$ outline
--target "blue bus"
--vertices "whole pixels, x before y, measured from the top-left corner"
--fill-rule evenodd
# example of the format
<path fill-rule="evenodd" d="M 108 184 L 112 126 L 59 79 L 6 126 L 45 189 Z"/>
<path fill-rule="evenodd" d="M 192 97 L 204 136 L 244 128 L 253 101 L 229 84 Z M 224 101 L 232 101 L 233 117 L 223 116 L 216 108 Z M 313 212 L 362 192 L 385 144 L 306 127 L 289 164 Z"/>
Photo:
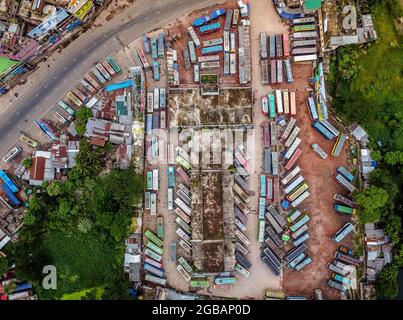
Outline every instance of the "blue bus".
<path fill-rule="evenodd" d="M 9 177 L 5 171 L 1 170 L 0 171 L 0 177 L 4 182 L 10 189 L 13 193 L 18 192 L 19 188 L 16 185 Z"/>
<path fill-rule="evenodd" d="M 337 167 L 336 171 L 341 174 L 350 182 L 352 182 L 354 179 L 354 175 L 352 175 L 344 166 L 341 166 Z"/>
<path fill-rule="evenodd" d="M 157 61 L 153 61 L 153 76 L 154 80 L 159 81 L 160 79 L 159 66 L 159 62 Z"/>
<path fill-rule="evenodd" d="M 314 126 L 312 127 L 327 139 L 330 140 L 335 137 L 334 136 L 323 124 L 318 121 L 317 121 L 311 126 Z"/>
<path fill-rule="evenodd" d="M 260 180 L 260 190 L 261 188 L 260 196 L 262 197 L 266 197 L 267 186 L 266 185 L 266 177 L 265 175 L 261 175 Z"/>
<path fill-rule="evenodd" d="M 169 166 L 168 169 L 168 185 L 170 188 L 174 188 L 175 186 L 175 170 L 174 166 Z"/>

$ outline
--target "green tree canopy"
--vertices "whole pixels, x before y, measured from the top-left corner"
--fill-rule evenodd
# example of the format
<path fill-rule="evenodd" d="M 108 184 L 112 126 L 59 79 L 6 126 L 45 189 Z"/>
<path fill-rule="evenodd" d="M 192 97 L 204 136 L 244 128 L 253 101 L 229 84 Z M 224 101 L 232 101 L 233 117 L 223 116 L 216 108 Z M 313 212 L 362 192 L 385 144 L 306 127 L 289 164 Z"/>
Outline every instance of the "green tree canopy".
<path fill-rule="evenodd" d="M 373 223 L 380 219 L 381 213 L 380 209 L 387 203 L 388 199 L 388 195 L 387 191 L 381 188 L 375 186 L 371 186 L 367 188 L 362 192 L 357 194 L 355 198 L 356 203 L 360 205 L 359 212 L 360 223 Z"/>
<path fill-rule="evenodd" d="M 398 288 L 397 283 L 398 269 L 397 265 L 391 264 L 384 267 L 377 275 L 376 288 L 377 295 L 381 297 L 385 297 L 393 299 L 398 295 Z"/>
<path fill-rule="evenodd" d="M 6 272 L 7 272 L 9 268 L 8 265 L 8 260 L 4 257 L 0 256 L 0 277 Z"/>
<path fill-rule="evenodd" d="M 384 156 L 384 161 L 389 165 L 399 165 L 403 164 L 403 152 L 401 151 L 388 151 Z"/>

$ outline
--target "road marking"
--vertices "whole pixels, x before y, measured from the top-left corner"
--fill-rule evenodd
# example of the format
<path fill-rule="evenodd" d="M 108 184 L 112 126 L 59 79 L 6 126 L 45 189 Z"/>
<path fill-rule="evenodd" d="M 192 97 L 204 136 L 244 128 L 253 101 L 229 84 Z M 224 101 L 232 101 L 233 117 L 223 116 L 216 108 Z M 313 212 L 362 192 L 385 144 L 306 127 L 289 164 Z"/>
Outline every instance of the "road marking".
<path fill-rule="evenodd" d="M 11 136 L 11 134 L 8 134 L 9 139 Z"/>
<path fill-rule="evenodd" d="M 83 51 L 83 53 L 84 55 L 87 51 L 85 48 Z"/>
<path fill-rule="evenodd" d="M 76 62 L 77 60 L 77 58 L 75 58 L 74 57 L 73 62 Z"/>
<path fill-rule="evenodd" d="M 56 92 L 58 90 L 57 86 L 54 90 Z"/>
<path fill-rule="evenodd" d="M 19 124 L 18 123 L 17 128 L 20 128 L 22 126 Z"/>
<path fill-rule="evenodd" d="M 67 69 L 67 67 L 63 67 L 65 68 L 62 70 L 66 71 Z"/>
<path fill-rule="evenodd" d="M 7 121 L 6 123 L 7 125 L 11 123 L 11 121 Z"/>
<path fill-rule="evenodd" d="M 48 88 L 48 84 L 47 83 L 44 87 L 44 89 Z"/>
<path fill-rule="evenodd" d="M 17 117 L 20 113 L 20 111 L 19 111 L 16 113 Z"/>
<path fill-rule="evenodd" d="M 103 48 L 106 48 L 108 46 L 105 44 L 104 43 Z"/>
<path fill-rule="evenodd" d="M 59 77 L 57 76 L 55 76 L 54 79 L 55 80 Z"/>
<path fill-rule="evenodd" d="M 36 93 L 34 97 L 38 97 L 39 95 L 39 93 Z"/>

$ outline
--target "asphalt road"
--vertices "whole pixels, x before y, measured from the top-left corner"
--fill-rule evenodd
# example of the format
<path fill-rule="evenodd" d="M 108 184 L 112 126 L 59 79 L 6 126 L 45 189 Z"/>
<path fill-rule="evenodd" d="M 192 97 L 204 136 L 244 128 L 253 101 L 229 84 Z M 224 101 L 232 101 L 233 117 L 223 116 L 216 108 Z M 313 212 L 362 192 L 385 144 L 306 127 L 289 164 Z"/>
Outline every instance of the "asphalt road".
<path fill-rule="evenodd" d="M 0 154 L 4 153 L 17 142 L 21 130 L 28 131 L 34 128 L 34 120 L 48 113 L 76 82 L 92 67 L 93 63 L 120 49 L 124 46 L 148 32 L 164 26 L 173 20 L 193 10 L 217 3 L 217 1 L 211 0 L 138 0 L 136 4 L 129 8 L 101 27 L 91 29 L 72 42 L 67 48 L 63 49 L 63 54 L 54 62 L 50 61 L 52 57 L 47 58 L 52 67 L 47 66 L 48 62 L 42 63 L 40 67 L 49 70 L 43 71 L 44 77 L 35 81 L 23 94 L 16 98 L 6 106 L 1 107 L 8 109 L 0 116 Z M 35 76 L 35 73 L 28 78 Z"/>

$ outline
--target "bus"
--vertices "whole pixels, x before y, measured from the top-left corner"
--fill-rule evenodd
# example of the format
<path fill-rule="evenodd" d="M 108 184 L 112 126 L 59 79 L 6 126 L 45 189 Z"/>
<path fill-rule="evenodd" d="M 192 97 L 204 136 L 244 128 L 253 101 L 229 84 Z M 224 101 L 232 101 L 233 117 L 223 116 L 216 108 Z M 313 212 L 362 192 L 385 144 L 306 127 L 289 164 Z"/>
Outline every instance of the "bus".
<path fill-rule="evenodd" d="M 337 289 L 344 292 L 346 291 L 346 289 L 343 284 L 337 281 L 335 281 L 331 279 L 329 279 L 327 283 L 330 287 Z"/>
<path fill-rule="evenodd" d="M 163 277 L 165 272 L 164 271 L 163 269 L 156 268 L 156 267 L 150 264 L 146 263 L 144 263 L 144 270 L 149 272 L 161 278 Z"/>
<path fill-rule="evenodd" d="M 199 64 L 194 64 L 193 69 L 194 67 L 194 81 L 195 83 L 199 83 L 200 81 L 200 68 Z"/>
<path fill-rule="evenodd" d="M 284 144 L 284 147 L 287 148 L 291 146 L 291 144 L 292 144 L 299 133 L 300 132 L 300 128 L 296 126 L 293 130 Z"/>
<path fill-rule="evenodd" d="M 190 242 L 190 236 L 184 231 L 179 227 L 178 227 L 176 231 L 177 235 L 181 238 L 188 243 Z"/>
<path fill-rule="evenodd" d="M 266 197 L 266 189 L 267 191 L 266 182 L 266 177 L 265 175 L 261 175 L 260 180 L 260 190 L 261 188 L 260 196 L 262 197 Z"/>
<path fill-rule="evenodd" d="M 178 197 L 188 205 L 192 204 L 191 203 L 191 198 L 187 195 L 181 190 L 179 188 L 176 193 Z"/>
<path fill-rule="evenodd" d="M 190 170 L 191 168 L 191 164 L 186 160 L 182 157 L 181 156 L 177 156 L 176 158 L 176 162 L 185 168 L 185 169 Z"/>
<path fill-rule="evenodd" d="M 343 175 L 339 174 L 338 173 L 335 177 L 336 182 L 337 182 L 351 193 L 355 191 L 356 190 L 355 186 L 350 183 Z"/>
<path fill-rule="evenodd" d="M 299 271 L 301 270 L 312 262 L 312 259 L 310 257 L 306 257 L 302 262 L 295 267 L 295 270 Z"/>
<path fill-rule="evenodd" d="M 150 210 L 151 208 L 151 193 L 149 192 L 145 192 L 145 208 L 146 210 Z"/>
<path fill-rule="evenodd" d="M 294 32 L 300 32 L 313 31 L 317 28 L 316 27 L 314 23 L 310 24 L 293 25 L 292 30 Z"/>
<path fill-rule="evenodd" d="M 267 256 L 277 269 L 280 269 L 282 265 L 281 261 L 279 259 L 269 248 L 265 248 L 263 251 L 263 253 Z"/>
<path fill-rule="evenodd" d="M 290 113 L 289 102 L 289 95 L 288 91 L 284 90 L 283 92 L 283 96 L 284 112 L 285 114 L 289 114 Z"/>
<path fill-rule="evenodd" d="M 163 245 L 163 241 L 154 234 L 154 233 L 147 229 L 144 233 L 145 237 L 151 241 L 155 244 L 160 247 Z"/>
<path fill-rule="evenodd" d="M 168 166 L 168 187 L 170 188 L 174 188 L 175 186 L 175 167 L 173 166 Z"/>
<path fill-rule="evenodd" d="M 197 49 L 198 48 L 199 48 L 201 43 L 200 42 L 200 41 L 193 27 L 191 26 L 188 27 L 188 32 L 192 39 Z"/>
<path fill-rule="evenodd" d="M 117 74 L 121 73 L 121 71 L 122 71 L 120 67 L 114 58 L 110 55 L 108 56 L 107 56 L 106 60 L 111 66 Z"/>
<path fill-rule="evenodd" d="M 64 102 L 65 101 L 60 100 L 58 103 L 58 106 L 64 110 L 72 116 L 75 116 L 76 111 L 69 106 L 69 105 Z"/>
<path fill-rule="evenodd" d="M 206 288 L 204 287 L 209 287 L 209 285 L 210 285 L 208 280 L 191 280 L 190 285 L 192 287 L 201 287 Z"/>
<path fill-rule="evenodd" d="M 258 242 L 263 243 L 264 241 L 265 224 L 265 220 L 263 219 L 259 219 L 258 234 Z"/>
<path fill-rule="evenodd" d="M 81 107 L 83 104 L 81 100 L 79 100 L 71 91 L 69 92 L 68 92 L 66 96 L 78 107 Z"/>
<path fill-rule="evenodd" d="M 150 274 L 146 274 L 145 279 L 147 281 L 155 283 L 159 285 L 164 286 L 166 285 L 166 279 L 155 276 Z"/>
<path fill-rule="evenodd" d="M 179 244 L 186 252 L 190 254 L 191 252 L 191 245 L 187 242 L 185 240 L 181 239 L 179 242 Z"/>
<path fill-rule="evenodd" d="M 298 148 L 294 153 L 287 163 L 284 168 L 286 170 L 290 170 L 295 163 L 301 155 L 302 154 L 302 150 Z"/>
<path fill-rule="evenodd" d="M 246 230 L 246 227 L 242 222 L 240 219 L 236 218 L 235 217 L 235 221 L 234 221 L 236 226 L 243 232 L 247 231 Z"/>
<path fill-rule="evenodd" d="M 311 145 L 311 146 L 315 153 L 317 153 L 322 159 L 326 159 L 328 155 L 327 154 L 318 144 L 315 143 Z"/>
<path fill-rule="evenodd" d="M 154 252 L 147 248 L 144 251 L 144 253 L 145 255 L 150 257 L 154 260 L 158 262 L 160 262 L 162 260 L 162 256 L 157 254 L 157 253 Z"/>
<path fill-rule="evenodd" d="M 156 159 L 158 156 L 158 138 L 156 136 L 152 136 L 151 140 L 152 148 L 152 155 L 153 159 Z"/>
<path fill-rule="evenodd" d="M 214 279 L 214 283 L 218 285 L 234 285 L 236 282 L 236 278 L 234 277 L 217 277 Z"/>
<path fill-rule="evenodd" d="M 178 225 L 180 227 L 188 234 L 190 235 L 192 232 L 192 230 L 190 226 L 186 223 L 178 216 L 177 216 L 175 220 L 175 221 Z"/>
<path fill-rule="evenodd" d="M 305 224 L 294 232 L 293 232 L 291 236 L 292 236 L 293 239 L 297 239 L 299 237 L 305 232 L 308 230 L 308 226 L 309 225 Z"/>
<path fill-rule="evenodd" d="M 183 168 L 179 167 L 176 171 L 177 173 L 182 179 L 185 183 L 189 185 L 190 181 L 190 177 L 185 171 Z"/>
<path fill-rule="evenodd" d="M 245 235 L 236 228 L 235 232 L 235 236 L 244 244 L 247 246 L 249 246 L 251 242 L 250 241 Z"/>
<path fill-rule="evenodd" d="M 296 115 L 296 92 L 294 91 L 290 91 L 290 114 L 292 115 Z"/>
<path fill-rule="evenodd" d="M 146 245 L 146 247 L 152 250 L 158 254 L 161 255 L 163 254 L 163 249 L 154 244 L 153 242 L 149 241 L 148 241 Z"/>
<path fill-rule="evenodd" d="M 153 169 L 152 172 L 153 179 L 152 184 L 153 185 L 152 190 L 157 191 L 159 190 L 159 170 L 157 169 Z"/>
<path fill-rule="evenodd" d="M 287 195 L 287 200 L 289 201 L 293 201 L 297 198 L 304 192 L 308 189 L 308 185 L 307 183 L 303 183 L 294 190 L 291 194 Z"/>
<path fill-rule="evenodd" d="M 39 146 L 39 142 L 36 141 L 23 134 L 22 134 L 19 139 L 23 142 L 27 144 L 33 148 L 37 148 Z"/>
<path fill-rule="evenodd" d="M 88 73 L 84 75 L 83 78 L 86 81 L 93 87 L 97 90 L 101 87 L 100 86 L 98 82 Z"/>
<path fill-rule="evenodd" d="M 159 63 L 158 61 L 153 61 L 153 78 L 155 81 L 159 81 L 160 80 Z"/>
<path fill-rule="evenodd" d="M 191 215 L 191 208 L 183 202 L 180 198 L 176 198 L 175 201 L 174 201 L 177 206 L 181 209 L 189 216 Z"/>
<path fill-rule="evenodd" d="M 334 243 L 338 243 L 340 242 L 348 235 L 354 230 L 354 226 L 350 223 L 346 223 L 343 227 L 336 232 L 336 234 L 331 237 L 331 238 Z"/>
<path fill-rule="evenodd" d="M 178 259 L 178 263 L 190 274 L 192 274 L 193 270 L 189 263 L 181 256 Z"/>
<path fill-rule="evenodd" d="M 269 118 L 274 118 L 276 113 L 275 108 L 275 97 L 273 93 L 269 93 L 268 95 L 269 109 Z"/>
<path fill-rule="evenodd" d="M 167 203 L 168 207 L 168 210 L 173 210 L 173 188 L 168 188 L 167 196 L 168 204 Z"/>
<path fill-rule="evenodd" d="M 296 247 L 295 247 L 289 251 L 285 257 L 285 261 L 288 263 L 289 263 L 297 257 L 300 253 L 305 251 L 306 249 L 307 251 L 307 247 L 306 243 L 304 243 L 300 245 Z"/>
<path fill-rule="evenodd" d="M 266 199 L 264 197 L 260 197 L 259 200 L 259 219 L 264 219 L 265 209 Z"/>
<path fill-rule="evenodd" d="M 296 122 L 296 119 L 292 117 L 291 116 L 282 135 L 281 136 L 282 139 L 286 139 L 288 138 L 290 134 L 292 129 L 293 129 Z"/>
<path fill-rule="evenodd" d="M 335 157 L 338 157 L 340 154 L 343 148 L 346 141 L 346 135 L 342 133 L 337 137 L 337 138 L 335 143 L 332 149 L 331 155 Z"/>
<path fill-rule="evenodd" d="M 183 191 L 186 195 L 190 196 L 190 192 L 189 188 L 187 188 L 184 184 L 180 183 L 179 182 L 178 189 L 179 189 Z"/>
<path fill-rule="evenodd" d="M 148 190 L 152 190 L 153 184 L 153 175 L 152 171 L 148 171 L 147 174 L 147 188 Z"/>
<path fill-rule="evenodd" d="M 309 197 L 310 194 L 308 190 L 305 191 L 305 192 L 290 204 L 291 206 L 291 207 L 295 208 L 299 205 L 305 200 Z"/>
<path fill-rule="evenodd" d="M 326 129 L 330 131 L 334 137 L 338 136 L 340 133 L 340 131 L 335 128 L 328 120 L 321 120 L 320 122 L 325 128 L 326 126 Z"/>
<path fill-rule="evenodd" d="M 296 239 L 292 241 L 293 245 L 296 246 L 297 246 L 305 242 L 309 239 L 309 235 L 306 231 L 305 233 Z"/>
<path fill-rule="evenodd" d="M 82 93 L 78 88 L 75 88 L 71 89 L 71 92 L 84 103 L 88 102 L 88 100 L 89 100 L 87 96 Z"/>
<path fill-rule="evenodd" d="M 91 94 L 95 94 L 97 90 L 96 90 L 94 86 L 90 84 L 87 80 L 83 79 L 81 79 L 80 82 L 81 86 L 85 88 L 85 90 Z"/>
<path fill-rule="evenodd" d="M 308 110 L 309 108 L 309 113 L 311 120 L 317 120 L 319 118 L 316 107 L 315 102 L 313 97 L 309 97 L 307 100 Z"/>
<path fill-rule="evenodd" d="M 58 112 L 56 108 L 54 110 L 53 108 L 52 116 L 63 125 L 65 125 L 68 121 L 62 114 Z"/>
<path fill-rule="evenodd" d="M 347 206 L 354 207 L 357 205 L 351 200 L 339 194 L 334 194 L 333 197 L 333 199 L 337 201 L 347 205 Z"/>
<path fill-rule="evenodd" d="M 179 208 L 177 208 L 176 207 L 175 212 L 185 223 L 190 224 L 191 221 L 189 217 L 185 212 L 184 214 L 184 211 Z"/>
<path fill-rule="evenodd" d="M 302 212 L 296 209 L 293 209 L 288 216 L 287 219 L 289 223 L 293 223 L 294 222 L 301 216 Z"/>
<path fill-rule="evenodd" d="M 356 213 L 356 209 L 349 207 L 337 204 L 334 207 L 337 212 L 347 215 L 354 215 Z"/>
<path fill-rule="evenodd" d="M 236 33 L 234 32 L 230 32 L 230 51 L 231 53 L 235 53 L 236 51 Z"/>
<path fill-rule="evenodd" d="M 286 152 L 284 156 L 284 159 L 289 160 L 291 158 L 295 151 L 298 147 L 302 140 L 299 138 L 297 136 L 292 144 Z"/>
<path fill-rule="evenodd" d="M 152 215 L 156 215 L 157 213 L 157 195 L 155 193 L 151 193 L 151 205 L 150 214 Z"/>
<path fill-rule="evenodd" d="M 112 79 L 111 75 L 109 75 L 109 74 L 101 64 L 102 63 L 97 63 L 95 66 L 97 70 L 101 73 L 104 78 L 108 81 Z"/>
<path fill-rule="evenodd" d="M 307 223 L 310 219 L 308 215 L 305 215 L 295 223 L 288 228 L 293 232 L 294 232 L 301 227 Z"/>
<path fill-rule="evenodd" d="M 334 138 L 334 136 L 321 122 L 317 121 L 311 126 L 314 128 L 314 129 L 327 139 L 330 140 Z"/>
<path fill-rule="evenodd" d="M 275 90 L 276 100 L 277 109 L 277 113 L 282 113 L 285 111 L 283 110 L 282 97 L 281 90 Z"/>
<path fill-rule="evenodd" d="M 191 276 L 188 273 L 183 267 L 182 265 L 178 264 L 176 268 L 178 271 L 183 277 L 186 281 L 190 281 L 191 280 Z"/>
<path fill-rule="evenodd" d="M 301 253 L 293 260 L 289 263 L 289 267 L 292 268 L 293 268 L 304 259 L 306 255 L 305 254 L 303 251 L 302 253 Z"/>
<path fill-rule="evenodd" d="M 243 254 L 245 255 L 249 252 L 247 248 L 244 247 L 241 243 L 237 241 L 235 245 L 236 250 L 237 250 Z"/>
<path fill-rule="evenodd" d="M 354 178 L 354 174 L 353 176 L 344 166 L 341 166 L 337 167 L 336 171 L 344 176 L 349 182 L 353 182 Z"/>
<path fill-rule="evenodd" d="M 281 184 L 284 185 L 288 184 L 296 176 L 301 170 L 302 169 L 298 166 L 296 166 L 293 170 L 288 173 L 281 181 Z"/>

